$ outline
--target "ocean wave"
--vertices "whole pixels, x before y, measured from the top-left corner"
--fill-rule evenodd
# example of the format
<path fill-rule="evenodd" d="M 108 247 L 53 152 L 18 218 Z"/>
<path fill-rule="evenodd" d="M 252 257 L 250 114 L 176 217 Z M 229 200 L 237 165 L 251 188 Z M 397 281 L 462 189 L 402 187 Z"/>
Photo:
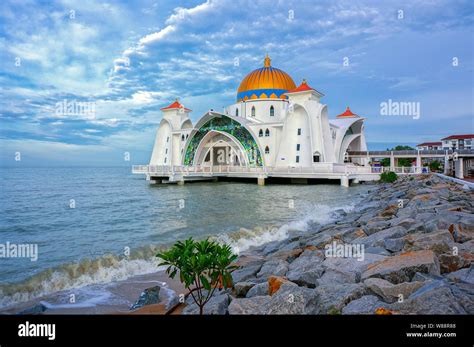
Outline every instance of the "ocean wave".
<path fill-rule="evenodd" d="M 163 269 L 158 267 L 159 260 L 154 256 L 159 248 L 155 246 L 147 246 L 139 249 L 133 253 L 127 258 L 109 254 L 103 256 L 92 260 L 88 259 L 75 263 L 66 264 L 61 266 L 43 271 L 22 282 L 10 284 L 0 285 L 0 308 L 5 308 L 15 304 L 32 300 L 43 296 L 61 291 L 79 288 L 93 284 L 104 284 L 127 279 L 133 276 L 146 274 L 159 271 Z"/>
<path fill-rule="evenodd" d="M 221 234 L 211 238 L 218 242 L 227 244 L 231 246 L 234 252 L 238 254 L 248 250 L 253 247 L 257 247 L 270 242 L 277 241 L 281 241 L 287 238 L 293 233 L 303 233 L 319 226 L 327 224 L 341 218 L 341 214 L 336 211 L 341 210 L 348 213 L 355 209 L 356 203 L 353 203 L 345 206 L 313 205 L 300 212 L 300 216 L 297 220 L 278 226 L 257 227 L 252 229 L 241 228 L 239 231 Z"/>

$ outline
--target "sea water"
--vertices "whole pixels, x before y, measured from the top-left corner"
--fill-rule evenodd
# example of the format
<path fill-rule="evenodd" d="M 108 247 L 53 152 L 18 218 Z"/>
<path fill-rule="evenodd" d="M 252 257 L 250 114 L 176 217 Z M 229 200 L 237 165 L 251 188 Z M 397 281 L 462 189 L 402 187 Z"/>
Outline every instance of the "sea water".
<path fill-rule="evenodd" d="M 0 245 L 26 245 L 37 247 L 36 260 L 29 257 L 0 257 L 0 308 L 48 294 L 71 289 L 90 288 L 97 299 L 108 295 L 100 292 L 100 285 L 124 280 L 130 277 L 157 271 L 157 260 L 154 256 L 159 249 L 168 247 L 176 241 L 191 237 L 200 239 L 208 237 L 231 245 L 235 252 L 243 252 L 251 247 L 286 238 L 291 232 L 303 232 L 314 225 L 329 222 L 337 209 L 351 209 L 368 189 L 361 186 L 346 188 L 336 184 L 300 185 L 273 185 L 259 186 L 255 183 L 196 183 L 179 185 L 151 185 L 140 175 L 132 175 L 130 167 L 95 168 L 91 167 L 70 167 L 66 168 L 0 168 Z"/>

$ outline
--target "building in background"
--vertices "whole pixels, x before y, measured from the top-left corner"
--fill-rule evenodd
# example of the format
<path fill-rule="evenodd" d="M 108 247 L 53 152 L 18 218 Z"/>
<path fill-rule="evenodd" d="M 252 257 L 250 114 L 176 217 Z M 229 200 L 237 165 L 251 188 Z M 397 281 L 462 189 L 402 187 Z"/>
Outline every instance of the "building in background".
<path fill-rule="evenodd" d="M 472 149 L 473 147 L 474 134 L 467 134 L 463 135 L 452 135 L 441 139 L 442 143 L 442 148 L 445 149 L 449 149 L 453 150 L 460 149 Z"/>
<path fill-rule="evenodd" d="M 442 142 L 426 142 L 416 145 L 416 149 L 419 150 L 441 150 L 442 148 Z"/>

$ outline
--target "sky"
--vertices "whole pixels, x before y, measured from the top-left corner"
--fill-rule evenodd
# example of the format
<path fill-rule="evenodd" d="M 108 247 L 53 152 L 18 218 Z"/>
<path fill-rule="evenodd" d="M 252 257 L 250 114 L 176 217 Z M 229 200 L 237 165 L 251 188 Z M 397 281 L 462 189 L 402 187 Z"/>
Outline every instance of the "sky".
<path fill-rule="evenodd" d="M 366 136 L 370 149 L 384 149 L 390 145 L 436 141 L 448 135 L 474 133 L 474 4 L 472 0 L 372 1 L 236 1 L 102 1 L 82 0 L 36 1 L 2 0 L 0 9 L 0 166 L 110 166 L 148 163 L 156 131 L 162 116 L 160 109 L 177 99 L 192 111 L 191 118 L 194 122 L 210 109 L 220 110 L 234 102 L 240 81 L 252 70 L 262 67 L 265 53 L 272 57 L 272 65 L 290 74 L 297 85 L 305 78 L 311 86 L 325 94 L 321 101 L 328 105 L 329 117 L 334 118 L 349 106 L 353 112 L 366 118 Z M 381 104 L 391 101 L 419 105 L 420 115 L 381 114 Z"/>

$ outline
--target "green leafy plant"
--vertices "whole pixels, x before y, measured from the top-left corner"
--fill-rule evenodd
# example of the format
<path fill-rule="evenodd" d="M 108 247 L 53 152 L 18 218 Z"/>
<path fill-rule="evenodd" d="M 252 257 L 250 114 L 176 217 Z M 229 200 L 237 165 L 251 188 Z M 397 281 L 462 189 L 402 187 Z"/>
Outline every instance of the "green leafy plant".
<path fill-rule="evenodd" d="M 441 162 L 437 161 L 432 161 L 431 163 L 430 161 L 429 167 L 431 171 L 439 171 L 441 167 Z"/>
<path fill-rule="evenodd" d="M 166 273 L 173 279 L 179 272 L 179 279 L 189 291 L 198 307 L 201 315 L 203 314 L 204 307 L 211 298 L 216 290 L 231 288 L 233 284 L 231 272 L 239 267 L 231 264 L 238 258 L 228 245 L 221 245 L 208 239 L 200 241 L 195 241 L 191 238 L 184 241 L 177 241 L 172 248 L 162 253 L 155 255 L 163 260 L 158 266 L 167 265 Z"/>
<path fill-rule="evenodd" d="M 380 176 L 380 180 L 385 183 L 392 183 L 396 181 L 397 180 L 397 176 L 395 172 L 391 171 L 386 171 L 388 172 L 383 172 Z"/>

